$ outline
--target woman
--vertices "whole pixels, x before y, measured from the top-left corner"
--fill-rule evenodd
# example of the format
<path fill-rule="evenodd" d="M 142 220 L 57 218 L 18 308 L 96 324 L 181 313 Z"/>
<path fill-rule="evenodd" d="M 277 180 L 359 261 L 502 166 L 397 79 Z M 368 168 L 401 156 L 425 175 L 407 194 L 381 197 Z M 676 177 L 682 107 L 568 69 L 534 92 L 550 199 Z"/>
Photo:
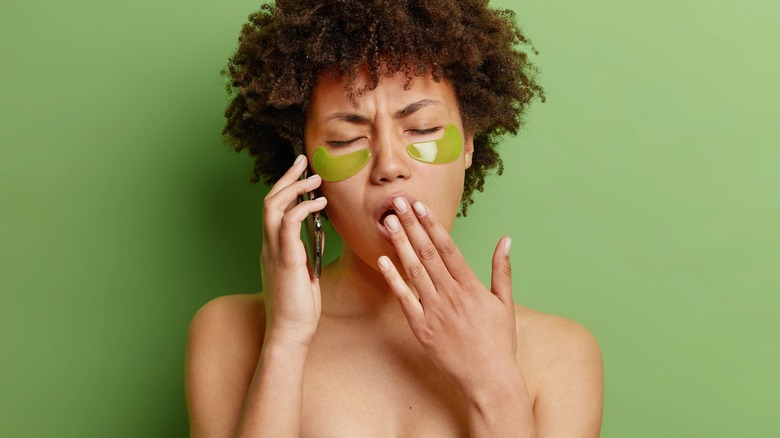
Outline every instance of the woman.
<path fill-rule="evenodd" d="M 494 148 L 499 134 L 516 131 L 528 102 L 544 95 L 518 43 L 528 43 L 507 11 L 493 11 L 483 1 L 281 1 L 250 16 L 227 72 L 237 93 L 226 113 L 228 120 L 224 133 L 236 150 L 247 149 L 256 159 L 254 182 L 262 177 L 273 186 L 263 201 L 262 294 L 224 296 L 208 302 L 192 319 L 188 341 L 186 386 L 192 436 L 267 436 L 272 437 L 365 436 L 442 437 L 465 436 L 591 437 L 599 434 L 602 404 L 601 355 L 593 338 L 582 325 L 513 304 L 509 261 L 510 239 L 504 236 L 495 247 L 491 287 L 481 285 L 449 236 L 459 205 L 465 214 L 474 190 L 481 190 L 486 172 L 502 165 Z M 300 237 L 301 221 L 314 212 L 324 212 L 344 241 L 342 256 L 323 269 L 320 279 L 312 275 Z M 297 203 L 298 196 L 317 190 L 321 197 Z M 307 166 L 317 174 L 300 180 Z"/>

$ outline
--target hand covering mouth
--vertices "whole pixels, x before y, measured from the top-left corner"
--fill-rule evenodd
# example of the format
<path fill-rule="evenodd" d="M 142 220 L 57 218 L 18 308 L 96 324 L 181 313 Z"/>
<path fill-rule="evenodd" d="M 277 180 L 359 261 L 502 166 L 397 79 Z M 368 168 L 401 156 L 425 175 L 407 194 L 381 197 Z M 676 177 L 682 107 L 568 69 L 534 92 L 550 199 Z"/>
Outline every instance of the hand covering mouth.
<path fill-rule="evenodd" d="M 378 220 L 381 225 L 384 225 L 384 222 L 387 217 L 392 214 L 396 214 L 395 210 L 391 208 L 391 209 L 386 210 L 385 212 L 380 215 L 379 220 Z"/>
<path fill-rule="evenodd" d="M 379 205 L 376 210 L 375 217 L 378 223 L 384 228 L 384 222 L 387 217 L 392 214 L 397 215 L 393 201 L 397 198 L 401 198 L 405 199 L 410 209 L 416 200 L 416 199 L 406 194 L 398 194 L 389 196 L 382 201 Z"/>

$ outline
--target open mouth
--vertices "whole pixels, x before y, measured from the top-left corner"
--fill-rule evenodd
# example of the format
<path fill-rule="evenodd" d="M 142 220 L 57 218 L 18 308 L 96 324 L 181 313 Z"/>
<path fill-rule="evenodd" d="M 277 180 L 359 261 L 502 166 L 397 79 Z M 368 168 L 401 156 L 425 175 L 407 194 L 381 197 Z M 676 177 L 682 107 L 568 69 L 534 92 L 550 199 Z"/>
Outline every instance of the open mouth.
<path fill-rule="evenodd" d="M 395 210 L 393 209 L 387 209 L 379 218 L 379 222 L 383 227 L 385 222 L 385 220 L 389 215 L 394 214 L 395 214 Z"/>

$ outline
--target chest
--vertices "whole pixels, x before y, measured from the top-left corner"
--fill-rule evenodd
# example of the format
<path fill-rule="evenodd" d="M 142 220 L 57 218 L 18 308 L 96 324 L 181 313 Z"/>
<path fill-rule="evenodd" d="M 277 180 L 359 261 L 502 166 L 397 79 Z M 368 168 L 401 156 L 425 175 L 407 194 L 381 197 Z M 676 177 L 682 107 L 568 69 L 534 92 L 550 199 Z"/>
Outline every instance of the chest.
<path fill-rule="evenodd" d="M 353 333 L 349 336 L 328 336 L 327 330 L 318 331 L 318 337 L 310 348 L 304 372 L 302 427 L 302 436 L 309 438 L 337 436 L 342 437 L 358 436 L 387 437 L 447 437 L 468 436 L 465 406 L 462 397 L 454 383 L 442 373 L 428 357 L 413 337 L 400 336 L 390 337 L 367 333 Z"/>

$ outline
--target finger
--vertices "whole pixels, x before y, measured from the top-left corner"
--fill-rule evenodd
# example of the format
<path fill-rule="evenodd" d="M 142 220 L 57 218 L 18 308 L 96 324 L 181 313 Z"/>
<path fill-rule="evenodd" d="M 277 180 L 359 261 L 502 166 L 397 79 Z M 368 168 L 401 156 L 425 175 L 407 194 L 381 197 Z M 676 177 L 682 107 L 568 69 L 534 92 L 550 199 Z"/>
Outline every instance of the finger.
<path fill-rule="evenodd" d="M 282 189 L 300 178 L 306 166 L 307 159 L 305 155 L 299 155 L 296 159 L 293 164 L 272 187 L 267 196 L 268 197 L 272 196 Z"/>
<path fill-rule="evenodd" d="M 301 240 L 301 223 L 307 216 L 313 212 L 322 210 L 327 205 L 327 200 L 323 197 L 316 198 L 318 199 L 303 202 L 284 214 L 281 220 L 280 237 L 281 248 L 280 249 L 280 255 L 282 263 L 289 265 L 294 266 L 301 262 L 306 263 L 306 258 L 305 249 Z"/>
<path fill-rule="evenodd" d="M 394 294 L 399 301 L 403 312 L 413 330 L 422 324 L 424 316 L 424 311 L 420 301 L 408 286 L 398 272 L 391 260 L 386 256 L 381 256 L 378 260 L 380 270 Z"/>
<path fill-rule="evenodd" d="M 443 288 L 448 288 L 453 279 L 442 260 L 436 247 L 429 236 L 427 231 L 420 223 L 408 202 L 403 198 L 400 197 L 393 200 L 394 209 L 413 248 L 417 257 L 424 265 L 435 287 L 439 290 Z"/>
<path fill-rule="evenodd" d="M 505 304 L 509 306 L 513 306 L 511 275 L 511 267 L 509 257 L 509 251 L 511 244 L 511 238 L 505 237 L 500 239 L 494 252 L 492 263 L 491 286 L 491 291 Z"/>
<path fill-rule="evenodd" d="M 408 238 L 396 215 L 389 215 L 385 220 L 385 226 L 389 233 L 393 244 L 406 273 L 408 278 L 418 293 L 422 302 L 433 299 L 436 294 L 435 289 L 425 267 L 418 258 L 408 239 Z"/>
<path fill-rule="evenodd" d="M 304 180 L 297 180 L 287 186 L 276 191 L 273 196 L 269 195 L 265 198 L 263 210 L 263 220 L 264 238 L 267 237 L 270 243 L 274 248 L 278 243 L 277 237 L 279 224 L 283 215 L 291 209 L 303 194 L 314 190 L 320 186 L 322 181 L 320 175 L 313 175 Z"/>
<path fill-rule="evenodd" d="M 460 283 L 467 281 L 474 280 L 474 275 L 468 264 L 448 232 L 436 219 L 431 210 L 426 207 L 422 202 L 416 201 L 412 207 L 417 217 L 433 243 L 442 261 L 453 278 Z"/>

